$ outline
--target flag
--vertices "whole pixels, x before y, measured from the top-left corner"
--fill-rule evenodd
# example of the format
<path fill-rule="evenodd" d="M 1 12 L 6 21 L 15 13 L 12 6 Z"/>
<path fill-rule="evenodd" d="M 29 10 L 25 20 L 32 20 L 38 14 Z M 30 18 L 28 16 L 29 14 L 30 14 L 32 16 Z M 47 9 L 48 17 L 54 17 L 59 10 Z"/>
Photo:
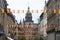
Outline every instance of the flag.
<path fill-rule="evenodd" d="M 60 15 L 60 8 L 58 11 Z"/>
<path fill-rule="evenodd" d="M 47 12 L 47 10 L 44 10 L 44 14 L 48 13 Z"/>
<path fill-rule="evenodd" d="M 44 10 L 44 14 L 46 14 L 46 10 Z"/>
<path fill-rule="evenodd" d="M 17 10 L 17 13 L 20 13 L 20 10 Z"/>
<path fill-rule="evenodd" d="M 38 13 L 38 10 L 35 11 Z"/>
<path fill-rule="evenodd" d="M 10 13 L 10 9 L 11 8 L 7 9 L 7 13 L 9 14 Z"/>
<path fill-rule="evenodd" d="M 31 10 L 32 13 L 35 13 L 33 12 L 35 11 Z"/>
<path fill-rule="evenodd" d="M 12 10 L 12 13 L 15 13 L 15 10 Z"/>
<path fill-rule="evenodd" d="M 2 15 L 4 13 L 4 9 L 2 7 Z"/>
<path fill-rule="evenodd" d="M 38 13 L 38 10 L 35 10 L 35 13 Z"/>
<path fill-rule="evenodd" d="M 54 9 L 54 13 L 55 15 L 57 11 L 55 10 L 57 9 Z"/>
<path fill-rule="evenodd" d="M 40 13 L 44 11 L 42 10 L 40 10 Z"/>
<path fill-rule="evenodd" d="M 48 28 L 48 25 L 46 23 L 45 28 Z"/>
<path fill-rule="evenodd" d="M 24 13 L 24 10 L 22 10 L 22 13 Z"/>

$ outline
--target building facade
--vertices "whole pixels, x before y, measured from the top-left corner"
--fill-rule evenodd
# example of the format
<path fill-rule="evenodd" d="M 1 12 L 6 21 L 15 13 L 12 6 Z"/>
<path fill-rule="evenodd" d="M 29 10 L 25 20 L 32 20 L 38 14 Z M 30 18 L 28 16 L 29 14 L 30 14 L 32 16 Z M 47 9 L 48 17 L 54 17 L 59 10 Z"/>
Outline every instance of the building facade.
<path fill-rule="evenodd" d="M 54 9 L 59 10 L 60 8 L 60 0 L 48 0 L 48 3 L 46 3 L 46 6 L 48 10 L 47 15 L 47 27 L 48 25 L 47 30 L 47 36 L 48 34 L 47 40 L 60 40 L 60 36 L 57 35 L 60 35 L 59 32 L 60 34 L 60 16 L 59 12 L 54 13 Z"/>
<path fill-rule="evenodd" d="M 39 19 L 39 23 L 38 32 L 39 37 L 41 37 L 45 40 L 46 40 L 47 35 L 46 30 L 47 26 L 46 28 L 47 22 L 47 14 L 44 14 L 44 12 L 40 15 Z"/>
<path fill-rule="evenodd" d="M 21 20 L 19 25 L 18 28 L 19 26 L 18 31 L 19 31 L 18 34 L 19 36 L 17 37 L 22 37 L 23 35 L 26 39 L 27 40 L 35 40 L 36 36 L 37 38 L 38 30 L 38 24 L 35 24 L 32 19 L 32 13 L 30 11 L 30 7 L 28 7 L 28 10 L 25 17 L 25 21 L 23 18 L 23 23 L 21 23 Z M 18 40 L 19 40 L 19 39 L 18 38 Z"/>
<path fill-rule="evenodd" d="M 5 18 L 5 14 L 7 13 L 7 1 L 5 0 L 0 0 L 0 40 L 5 40 L 5 36 L 7 35 L 4 34 L 6 34 L 5 27 L 5 20 L 4 22 Z M 2 13 L 2 9 L 6 10 L 4 11 L 6 12 Z M 2 35 L 6 35 L 4 36 Z"/>

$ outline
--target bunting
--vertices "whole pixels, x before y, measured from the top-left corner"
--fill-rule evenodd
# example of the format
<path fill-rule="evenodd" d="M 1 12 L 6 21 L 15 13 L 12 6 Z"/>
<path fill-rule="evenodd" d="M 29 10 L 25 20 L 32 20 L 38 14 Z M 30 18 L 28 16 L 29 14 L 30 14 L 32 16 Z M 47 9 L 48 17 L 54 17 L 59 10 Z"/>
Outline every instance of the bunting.
<path fill-rule="evenodd" d="M 56 14 L 57 10 L 55 8 L 54 10 L 54 14 Z"/>
<path fill-rule="evenodd" d="M 11 9 L 9 8 L 7 9 L 7 13 L 11 13 L 9 12 L 16 13 L 25 13 L 29 10 L 15 10 L 17 11 L 13 10 L 9 10 Z M 44 14 L 48 13 L 49 12 L 47 11 L 52 12 L 52 10 L 46 10 L 48 9 L 44 10 L 31 10 L 30 9 L 31 13 L 39 13 L 44 12 Z M 56 10 L 58 9 L 55 9 L 53 10 L 54 14 L 59 13 L 60 15 L 60 9 Z M 5 11 L 3 8 L 1 10 L 2 14 L 6 12 Z"/>
<path fill-rule="evenodd" d="M 9 14 L 11 12 L 10 9 L 7 9 L 7 13 Z"/>
<path fill-rule="evenodd" d="M 2 7 L 2 14 L 4 14 L 4 9 Z"/>
<path fill-rule="evenodd" d="M 60 8 L 58 11 L 60 15 Z"/>
<path fill-rule="evenodd" d="M 44 14 L 46 14 L 46 10 L 44 10 Z"/>
<path fill-rule="evenodd" d="M 15 10 L 12 10 L 12 13 L 15 13 Z"/>

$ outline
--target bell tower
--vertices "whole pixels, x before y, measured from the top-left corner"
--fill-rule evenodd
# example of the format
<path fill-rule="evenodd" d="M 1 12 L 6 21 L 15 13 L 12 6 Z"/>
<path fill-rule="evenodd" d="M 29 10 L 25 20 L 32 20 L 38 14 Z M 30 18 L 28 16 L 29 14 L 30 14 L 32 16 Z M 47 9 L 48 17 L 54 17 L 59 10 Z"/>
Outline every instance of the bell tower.
<path fill-rule="evenodd" d="M 30 7 L 28 5 L 28 10 L 25 17 L 25 32 L 26 40 L 32 40 L 32 32 L 33 28 L 32 30 L 33 26 L 32 14 L 30 11 Z"/>

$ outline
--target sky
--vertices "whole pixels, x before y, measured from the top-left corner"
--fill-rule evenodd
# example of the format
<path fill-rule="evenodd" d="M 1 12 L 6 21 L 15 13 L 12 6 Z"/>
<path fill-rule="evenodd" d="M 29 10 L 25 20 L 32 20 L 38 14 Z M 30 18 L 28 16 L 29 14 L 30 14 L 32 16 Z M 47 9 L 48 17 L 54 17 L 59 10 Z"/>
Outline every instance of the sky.
<path fill-rule="evenodd" d="M 31 11 L 32 10 L 44 10 L 45 0 L 7 0 L 8 5 L 9 3 L 8 8 L 11 8 L 11 10 L 27 10 L 29 5 Z M 25 20 L 25 14 L 27 13 L 13 13 L 14 16 L 15 14 L 15 18 L 18 22 L 19 24 L 20 20 L 22 21 L 24 17 Z M 35 22 L 33 23 L 38 23 L 38 19 L 42 12 L 40 13 L 32 13 L 32 15 L 33 19 L 31 19 Z M 46 0 L 46 1 L 47 1 L 48 0 Z"/>

